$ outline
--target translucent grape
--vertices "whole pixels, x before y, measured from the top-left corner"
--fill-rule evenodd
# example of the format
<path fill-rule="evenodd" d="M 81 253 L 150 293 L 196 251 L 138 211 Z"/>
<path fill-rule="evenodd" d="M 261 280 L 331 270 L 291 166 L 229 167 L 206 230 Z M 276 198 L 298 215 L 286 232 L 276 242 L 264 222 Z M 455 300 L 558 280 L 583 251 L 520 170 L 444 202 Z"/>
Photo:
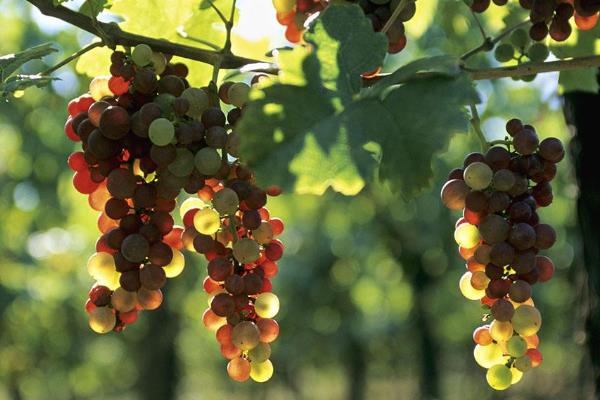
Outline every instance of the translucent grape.
<path fill-rule="evenodd" d="M 541 315 L 539 311 L 535 307 L 528 305 L 522 305 L 516 309 L 511 321 L 515 331 L 519 333 L 522 336 L 530 336 L 536 334 L 539 330 L 542 324 Z"/>
<path fill-rule="evenodd" d="M 238 196 L 235 191 L 229 188 L 225 188 L 215 193 L 213 199 L 213 206 L 220 214 L 225 215 L 233 215 L 237 211 L 239 204 L 239 200 Z"/>
<path fill-rule="evenodd" d="M 257 346 L 249 351 L 248 354 L 249 359 L 254 363 L 260 363 L 264 362 L 270 358 L 271 354 L 271 347 L 268 343 L 260 342 Z"/>
<path fill-rule="evenodd" d="M 482 162 L 473 162 L 465 168 L 464 173 L 464 180 L 467 185 L 471 188 L 475 190 L 483 190 L 489 187 L 492 181 L 493 177 L 493 172 L 491 168 L 486 164 Z"/>
<path fill-rule="evenodd" d="M 272 241 L 274 236 L 273 231 L 272 225 L 267 221 L 263 221 L 260 226 L 252 231 L 253 238 L 260 244 L 264 245 Z"/>
<path fill-rule="evenodd" d="M 177 276 L 181 274 L 185 266 L 185 259 L 183 255 L 180 251 L 176 249 L 172 249 L 173 255 L 171 262 L 163 267 L 163 269 L 167 278 L 172 278 Z"/>
<path fill-rule="evenodd" d="M 457 244 L 462 247 L 467 248 L 473 248 L 478 244 L 481 239 L 480 235 L 479 230 L 477 226 L 467 223 L 463 223 L 457 227 L 454 233 L 454 238 Z"/>
<path fill-rule="evenodd" d="M 522 372 L 526 372 L 532 368 L 532 363 L 531 359 L 527 356 L 526 355 L 516 359 L 514 363 L 514 368 L 515 368 Z"/>
<path fill-rule="evenodd" d="M 215 210 L 210 208 L 205 208 L 198 211 L 194 216 L 193 222 L 196 230 L 200 233 L 206 235 L 213 235 L 219 230 L 221 226 L 221 222 L 219 213 Z"/>
<path fill-rule="evenodd" d="M 149 137 L 152 142 L 158 146 L 165 146 L 171 143 L 175 135 L 175 129 L 171 121 L 165 118 L 157 118 L 150 124 L 148 132 L 149 132 Z"/>
<path fill-rule="evenodd" d="M 496 343 L 493 342 L 488 345 L 484 346 L 477 344 L 474 349 L 474 356 L 475 360 L 481 367 L 485 368 L 489 368 L 494 365 L 503 362 L 506 358 L 503 354 L 501 347 Z"/>
<path fill-rule="evenodd" d="M 493 366 L 487 371 L 486 375 L 486 379 L 488 383 L 493 389 L 498 390 L 504 390 L 510 387 L 513 378 L 510 369 L 504 365 L 498 364 Z"/>
<path fill-rule="evenodd" d="M 153 54 L 152 50 L 149 45 L 143 44 L 137 44 L 133 49 L 131 53 L 131 57 L 135 64 L 141 67 L 144 67 L 152 62 Z"/>
<path fill-rule="evenodd" d="M 466 197 L 469 192 L 469 188 L 466 184 L 463 179 L 452 179 L 447 182 L 443 187 L 441 191 L 441 195 L 442 201 L 446 207 L 452 210 L 459 210 L 465 207 L 465 201 Z"/>
<path fill-rule="evenodd" d="M 505 322 L 494 320 L 490 325 L 490 334 L 494 340 L 500 342 L 509 340 L 513 334 L 513 325 L 509 322 Z"/>
<path fill-rule="evenodd" d="M 101 77 L 96 77 L 91 80 L 89 87 L 89 91 L 94 100 L 98 101 L 104 97 L 108 96 L 112 96 L 112 92 L 109 87 L 109 81 L 110 77 L 100 76 Z"/>
<path fill-rule="evenodd" d="M 477 290 L 471 285 L 471 281 L 472 273 L 468 271 L 460 278 L 459 285 L 460 290 L 464 297 L 470 300 L 478 300 L 485 296 L 485 290 Z"/>
<path fill-rule="evenodd" d="M 473 334 L 473 339 L 475 343 L 482 346 L 486 346 L 492 344 L 493 340 L 489 331 L 489 327 L 490 326 L 487 325 L 476 328 Z"/>
<path fill-rule="evenodd" d="M 515 335 L 508 340 L 507 345 L 507 350 L 511 357 L 517 358 L 523 356 L 526 352 L 528 347 L 526 341 L 521 336 Z"/>
<path fill-rule="evenodd" d="M 195 88 L 190 87 L 184 90 L 180 97 L 182 97 L 189 101 L 190 106 L 186 113 L 190 117 L 197 119 L 201 117 L 203 112 L 208 108 L 209 104 L 209 98 L 207 93 L 203 89 Z"/>
<path fill-rule="evenodd" d="M 260 342 L 270 343 L 276 340 L 279 334 L 279 325 L 275 320 L 271 319 L 261 318 L 262 319 L 257 319 L 256 324 L 259 329 L 260 333 Z"/>
<path fill-rule="evenodd" d="M 206 207 L 206 203 L 200 199 L 196 197 L 189 197 L 182 202 L 180 207 L 179 209 L 180 217 L 183 219 L 187 212 L 193 209 L 201 209 Z"/>
<path fill-rule="evenodd" d="M 131 292 L 127 291 L 121 287 L 118 287 L 113 293 L 111 299 L 111 303 L 114 309 L 121 312 L 127 312 L 133 310 L 137 303 L 137 296 L 136 292 Z"/>
<path fill-rule="evenodd" d="M 254 381 L 260 383 L 268 381 L 272 377 L 273 373 L 273 366 L 270 360 L 266 360 L 265 362 L 259 363 L 251 363 L 251 367 L 250 376 Z"/>
<path fill-rule="evenodd" d="M 239 108 L 242 108 L 245 104 L 247 102 L 250 90 L 250 86 L 245 83 L 241 82 L 237 82 L 229 87 L 228 92 L 228 98 L 229 102 Z"/>
<path fill-rule="evenodd" d="M 202 319 L 205 326 L 208 330 L 213 331 L 217 331 L 219 328 L 227 323 L 227 319 L 225 317 L 221 317 L 217 315 L 209 308 L 204 312 Z"/>
<path fill-rule="evenodd" d="M 235 243 L 233 247 L 233 255 L 237 261 L 243 264 L 251 263 L 255 261 L 259 258 L 260 254 L 260 249 L 259 244 L 255 241 L 249 238 L 242 238 Z"/>
<path fill-rule="evenodd" d="M 278 297 L 274 294 L 269 292 L 265 292 L 258 295 L 255 301 L 254 307 L 257 315 L 262 318 L 272 318 L 278 313 L 280 305 Z"/>
<path fill-rule="evenodd" d="M 517 383 L 521 380 L 523 376 L 523 372 L 513 366 L 510 369 L 512 376 L 511 384 L 513 385 Z"/>
<path fill-rule="evenodd" d="M 97 307 L 89 314 L 89 325 L 92 330 L 97 333 L 103 334 L 112 331 L 115 326 L 116 322 L 116 317 L 112 309 L 108 307 Z"/>
<path fill-rule="evenodd" d="M 151 57 L 151 63 L 155 73 L 160 76 L 165 70 L 167 63 L 165 56 L 162 53 L 158 52 L 153 52 L 152 56 Z"/>
<path fill-rule="evenodd" d="M 259 342 L 260 334 L 259 330 L 257 326 L 254 322 L 248 321 L 243 321 L 234 326 L 232 333 L 232 341 L 235 346 L 243 350 L 250 350 L 257 346 Z"/>
<path fill-rule="evenodd" d="M 159 290 L 149 290 L 143 287 L 138 290 L 137 294 L 138 302 L 141 307 L 146 310 L 152 310 L 156 309 L 161 305 L 163 298 L 162 292 Z"/>
<path fill-rule="evenodd" d="M 109 253 L 99 252 L 100 253 L 95 253 L 88 259 L 87 268 L 88 272 L 98 283 L 98 284 L 106 286 L 112 290 L 116 289 L 119 285 L 119 281 L 120 273 L 116 271 L 116 268 L 113 257 Z"/>
<path fill-rule="evenodd" d="M 243 382 L 249 379 L 250 375 L 251 367 L 250 362 L 246 359 L 239 357 L 233 359 L 228 363 L 227 368 L 228 375 L 234 380 L 239 382 Z"/>

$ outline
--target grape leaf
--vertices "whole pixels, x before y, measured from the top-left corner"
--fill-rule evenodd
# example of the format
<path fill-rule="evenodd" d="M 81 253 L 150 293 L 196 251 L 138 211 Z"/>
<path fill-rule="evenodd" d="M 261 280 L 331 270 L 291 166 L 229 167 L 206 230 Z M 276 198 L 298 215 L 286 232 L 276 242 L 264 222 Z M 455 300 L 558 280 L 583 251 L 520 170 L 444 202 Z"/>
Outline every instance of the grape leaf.
<path fill-rule="evenodd" d="M 54 77 L 37 75 L 16 75 L 10 77 L 0 84 L 0 98 L 6 98 L 11 94 L 17 91 L 24 90 L 31 86 L 42 87 L 47 86 L 53 80 L 59 79 Z"/>
<path fill-rule="evenodd" d="M 204 9 L 211 8 L 212 4 L 216 4 L 218 0 L 201 0 L 199 7 L 200 9 Z"/>
<path fill-rule="evenodd" d="M 79 12 L 89 17 L 93 18 L 97 17 L 100 12 L 111 7 L 109 0 L 86 0 L 79 9 Z"/>
<path fill-rule="evenodd" d="M 17 53 L 5 55 L 0 57 L 0 82 L 1 82 L 8 78 L 24 64 L 29 61 L 35 59 L 40 59 L 45 56 L 57 51 L 55 48 L 53 48 L 51 43 L 43 43 L 45 44 L 37 45 Z"/>
<path fill-rule="evenodd" d="M 320 74 L 324 86 L 338 93 L 344 102 L 350 101 L 352 95 L 359 91 L 362 85 L 361 73 L 372 71 L 381 66 L 387 50 L 387 40 L 384 34 L 374 32 L 371 21 L 364 17 L 363 11 L 357 6 L 341 6 L 339 7 L 331 7 L 323 12 L 317 23 L 311 25 L 304 37 L 307 42 L 315 45 L 318 59 L 321 65 Z"/>
<path fill-rule="evenodd" d="M 279 77 L 251 92 L 251 99 L 236 130 L 242 135 L 242 159 L 255 169 L 258 179 L 266 184 L 274 183 L 301 193 L 322 194 L 328 187 L 347 195 L 357 194 L 378 168 L 380 177 L 406 196 L 413 195 L 428 184 L 431 173 L 431 159 L 435 153 L 444 149 L 453 133 L 466 129 L 469 121 L 463 105 L 479 101 L 471 81 L 463 74 L 458 74 L 455 58 L 439 57 L 419 60 L 404 67 L 377 88 L 362 89 L 357 96 L 351 96 L 357 88 L 353 85 L 365 60 L 351 52 L 364 52 L 367 47 L 380 45 L 378 35 L 371 35 L 369 43 L 350 35 L 337 37 L 329 34 L 312 34 L 310 41 L 316 50 L 300 47 L 290 51 L 281 51 L 278 56 L 280 71 Z M 311 32 L 337 32 L 328 25 L 360 27 L 366 17 L 346 10 L 354 6 L 331 5 L 314 24 L 323 26 L 311 28 Z M 408 80 L 423 71 L 438 72 L 427 79 Z M 381 65 L 382 58 L 371 60 L 372 65 Z M 408 82 L 401 85 L 394 84 L 397 79 Z M 318 51 L 325 47 L 329 52 Z"/>

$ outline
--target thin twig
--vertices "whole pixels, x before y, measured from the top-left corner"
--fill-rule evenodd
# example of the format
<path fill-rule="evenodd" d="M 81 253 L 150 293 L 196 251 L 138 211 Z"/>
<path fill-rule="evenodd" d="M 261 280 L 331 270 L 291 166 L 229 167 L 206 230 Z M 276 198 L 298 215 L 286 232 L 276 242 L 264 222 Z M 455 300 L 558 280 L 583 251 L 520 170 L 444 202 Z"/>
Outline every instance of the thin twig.
<path fill-rule="evenodd" d="M 202 44 L 211 48 L 217 51 L 221 51 L 221 49 L 218 45 L 194 36 L 189 35 L 182 27 L 179 27 L 176 31 L 179 36 L 186 39 Z"/>
<path fill-rule="evenodd" d="M 235 13 L 236 7 L 236 0 L 232 0 L 232 6 L 229 20 L 225 22 L 226 28 L 226 39 L 223 50 L 223 53 L 231 53 L 231 35 L 234 24 Z"/>
<path fill-rule="evenodd" d="M 98 41 L 90 44 L 68 57 L 63 60 L 55 65 L 40 73 L 41 76 L 46 76 L 59 69 L 65 65 L 76 59 L 82 55 L 90 51 L 95 48 L 105 46 L 104 42 Z"/>
<path fill-rule="evenodd" d="M 221 12 L 219 8 L 218 9 L 212 0 L 209 0 L 210 5 L 213 10 L 217 13 L 219 17 L 225 25 L 227 24 L 227 20 L 223 13 Z"/>
<path fill-rule="evenodd" d="M 156 51 L 214 65 L 217 60 L 221 60 L 221 68 L 228 69 L 235 69 L 247 64 L 259 62 L 259 60 L 251 59 L 230 54 L 226 54 L 219 52 L 185 45 L 171 42 L 166 40 L 156 39 L 141 35 L 131 33 L 124 31 L 115 23 L 108 23 L 98 22 L 97 25 L 101 27 L 111 44 L 133 47 L 138 44 L 146 44 Z M 42 14 L 57 18 L 97 36 L 100 36 L 92 21 L 92 19 L 78 12 L 69 9 L 63 6 L 54 6 L 53 0 L 26 0 L 31 4 L 38 8 Z"/>
<path fill-rule="evenodd" d="M 385 34 L 391 27 L 405 7 L 406 7 L 411 0 L 401 0 L 400 2 L 386 23 L 381 30 L 381 32 Z"/>
<path fill-rule="evenodd" d="M 496 145 L 508 145 L 506 146 L 512 145 L 512 141 L 508 140 L 504 140 L 500 139 L 501 140 L 495 140 L 488 142 L 488 144 L 490 147 Z"/>
<path fill-rule="evenodd" d="M 530 23 L 530 19 L 528 19 L 508 28 L 507 28 L 495 37 L 493 38 L 485 37 L 482 44 L 470 50 L 463 54 L 460 58 L 462 61 L 466 61 L 469 58 L 483 51 L 488 51 L 494 48 L 495 44 L 499 42 L 514 31 Z"/>
<path fill-rule="evenodd" d="M 481 121 L 475 105 L 471 103 L 470 107 L 471 115 L 471 119 L 470 121 L 474 132 L 479 140 L 481 144 L 482 151 L 486 151 L 489 147 L 489 145 L 481 128 Z"/>
<path fill-rule="evenodd" d="M 478 28 L 481 34 L 482 38 L 484 42 L 489 38 L 486 33 L 480 21 L 475 12 L 471 9 L 470 9 L 472 16 L 475 21 Z"/>

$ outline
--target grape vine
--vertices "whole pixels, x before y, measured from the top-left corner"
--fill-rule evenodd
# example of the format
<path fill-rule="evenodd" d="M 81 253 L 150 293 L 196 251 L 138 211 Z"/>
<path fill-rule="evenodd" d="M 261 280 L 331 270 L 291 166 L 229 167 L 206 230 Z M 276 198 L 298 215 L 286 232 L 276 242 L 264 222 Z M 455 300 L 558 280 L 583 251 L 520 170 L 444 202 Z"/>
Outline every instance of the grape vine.
<path fill-rule="evenodd" d="M 553 275 L 554 265 L 551 259 L 538 253 L 551 247 L 556 242 L 556 233 L 550 225 L 541 222 L 536 209 L 552 204 L 553 195 L 550 183 L 556 174 L 556 164 L 563 159 L 565 152 L 561 142 L 555 138 L 547 138 L 541 141 L 532 125 L 524 125 L 519 119 L 512 119 L 505 124 L 508 136 L 504 146 L 493 146 L 483 153 L 469 153 L 464 160 L 463 167 L 452 170 L 441 192 L 442 203 L 451 210 L 463 210 L 463 216 L 457 221 L 454 234 L 461 256 L 466 262 L 466 269 L 459 282 L 460 291 L 467 299 L 480 301 L 485 310 L 483 321 L 488 323 L 476 329 L 472 335 L 475 343 L 474 356 L 477 363 L 488 370 L 486 376 L 488 384 L 496 390 L 503 390 L 520 381 L 524 372 L 541 365 L 542 360 L 537 333 L 542 323 L 541 315 L 532 300 L 532 285 L 548 281 Z"/>
<path fill-rule="evenodd" d="M 284 246 L 276 237 L 284 230 L 283 221 L 271 216 L 266 208 L 267 197 L 280 195 L 279 187 L 271 187 L 263 190 L 254 184 L 253 172 L 238 161 L 239 136 L 234 131 L 248 97 L 250 86 L 242 82 L 225 82 L 218 93 L 224 104 L 233 106 L 225 116 L 218 101 L 210 98 L 211 88 L 191 88 L 186 79 L 189 70 L 184 63 L 170 63 L 171 58 L 140 43 L 129 52 L 115 51 L 111 57 L 110 77 L 96 77 L 90 83 L 89 92 L 69 102 L 65 133 L 70 140 L 81 142 L 82 150 L 71 154 L 67 162 L 74 172 L 73 185 L 78 192 L 88 195 L 89 206 L 99 212 L 98 227 L 102 234 L 96 244 L 96 252 L 88 259 L 87 270 L 96 281 L 91 289 L 86 307 L 90 328 L 98 333 L 119 332 L 137 320 L 140 311 L 157 309 L 163 301 L 162 288 L 168 279 L 182 274 L 185 264 L 182 249 L 197 251 L 208 259 L 208 276 L 204 282 L 204 289 L 211 297 L 210 306 L 202 317 L 207 328 L 216 332 L 223 356 L 230 360 L 227 370 L 231 378 L 238 381 L 253 380 L 264 383 L 273 373 L 270 344 L 278 337 L 279 327 L 273 318 L 279 310 L 279 300 L 272 292 L 271 278 L 278 273 L 277 262 L 283 254 Z M 175 226 L 172 214 L 181 191 L 197 195 L 182 202 L 180 211 L 184 226 Z M 254 84 L 265 76 L 257 75 Z"/>

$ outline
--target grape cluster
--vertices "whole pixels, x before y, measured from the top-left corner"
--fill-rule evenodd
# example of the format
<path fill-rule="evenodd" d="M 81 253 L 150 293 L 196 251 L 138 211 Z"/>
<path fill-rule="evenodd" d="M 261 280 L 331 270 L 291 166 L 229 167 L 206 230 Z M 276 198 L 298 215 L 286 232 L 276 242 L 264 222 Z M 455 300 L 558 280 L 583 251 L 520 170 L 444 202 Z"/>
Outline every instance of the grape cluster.
<path fill-rule="evenodd" d="M 272 0 L 277 13 L 277 19 L 280 24 L 286 26 L 286 30 L 285 35 L 287 40 L 293 43 L 298 43 L 301 39 L 305 21 L 313 14 L 322 11 L 329 2 L 324 0 Z M 348 0 L 349 3 L 354 3 L 358 4 L 366 15 L 371 21 L 374 31 L 378 32 L 382 30 L 402 0 Z M 405 35 L 405 30 L 404 23 L 412 19 L 416 12 L 416 7 L 415 0 L 409 0 L 403 7 L 398 16 L 386 31 L 386 35 L 388 39 L 388 53 L 397 53 L 404 49 L 406 45 L 407 39 Z"/>
<path fill-rule="evenodd" d="M 588 30 L 593 28 L 597 24 L 600 5 L 597 0 L 519 0 L 520 7 L 530 11 L 530 20 L 532 24 L 529 31 L 529 35 L 532 40 L 541 41 L 545 39 L 548 35 L 554 40 L 559 42 L 564 41 L 571 35 L 572 31 L 570 20 L 574 17 L 577 27 L 582 30 Z M 483 13 L 488 9 L 492 2 L 500 7 L 508 4 L 508 0 L 465 0 L 474 12 Z"/>
<path fill-rule="evenodd" d="M 507 148 L 500 146 L 491 147 L 486 153 L 472 153 L 466 156 L 463 167 L 452 170 L 441 192 L 442 202 L 453 211 L 463 209 L 463 217 L 457 221 L 454 234 L 461 255 L 466 262 L 466 271 L 460 279 L 459 288 L 463 295 L 470 300 L 479 300 L 488 311 L 484 316 L 484 321 L 492 320 L 489 324 L 477 328 L 473 335 L 476 346 L 474 352 L 476 362 L 487 370 L 487 382 L 495 390 L 504 390 L 521 379 L 523 372 L 541 364 L 542 356 L 539 350 L 537 333 L 541 325 L 541 316 L 532 299 L 532 284 L 549 281 L 555 270 L 550 258 L 539 254 L 540 250 L 548 250 L 556 241 L 556 232 L 550 225 L 541 223 L 536 209 L 552 204 L 553 195 L 550 183 L 556 173 L 556 164 L 566 155 L 562 144 L 557 138 L 546 138 L 540 142 L 534 128 L 513 118 L 505 126 L 511 140 L 507 140 Z"/>
<path fill-rule="evenodd" d="M 267 196 L 279 196 L 280 188 L 273 187 L 263 190 L 254 184 L 253 172 L 238 161 L 240 139 L 235 130 L 251 87 L 244 82 L 227 82 L 219 89 L 190 87 L 186 79 L 188 69 L 183 63 L 171 63 L 168 57 L 141 43 L 129 52 L 115 51 L 111 57 L 110 77 L 97 77 L 91 81 L 88 93 L 69 102 L 65 133 L 72 141 L 81 142 L 82 149 L 71 154 L 67 162 L 74 172 L 73 183 L 75 189 L 88 196 L 90 206 L 99 212 L 98 227 L 102 234 L 96 244 L 96 252 L 88 259 L 87 270 L 96 281 L 90 291 L 86 306 L 91 329 L 99 333 L 122 330 L 137 320 L 139 311 L 157 309 L 164 299 L 161 290 L 167 279 L 181 275 L 185 265 L 182 249 L 194 250 L 207 256 L 209 276 L 203 286 L 212 295 L 211 306 L 203 316 L 205 326 L 216 330 L 223 354 L 229 359 L 228 371 L 231 378 L 242 381 L 250 377 L 259 382 L 267 381 L 273 373 L 269 343 L 276 339 L 280 328 L 272 318 L 279 310 L 279 301 L 271 291 L 270 279 L 277 274 L 277 263 L 283 253 L 283 242 L 273 238 L 283 232 L 283 221 L 270 217 L 266 208 Z M 172 214 L 181 191 L 196 195 L 183 202 L 181 210 L 184 226 L 175 226 Z M 229 108 L 227 115 L 220 108 L 219 96 Z M 254 84 L 267 77 L 259 75 L 252 80 Z"/>

